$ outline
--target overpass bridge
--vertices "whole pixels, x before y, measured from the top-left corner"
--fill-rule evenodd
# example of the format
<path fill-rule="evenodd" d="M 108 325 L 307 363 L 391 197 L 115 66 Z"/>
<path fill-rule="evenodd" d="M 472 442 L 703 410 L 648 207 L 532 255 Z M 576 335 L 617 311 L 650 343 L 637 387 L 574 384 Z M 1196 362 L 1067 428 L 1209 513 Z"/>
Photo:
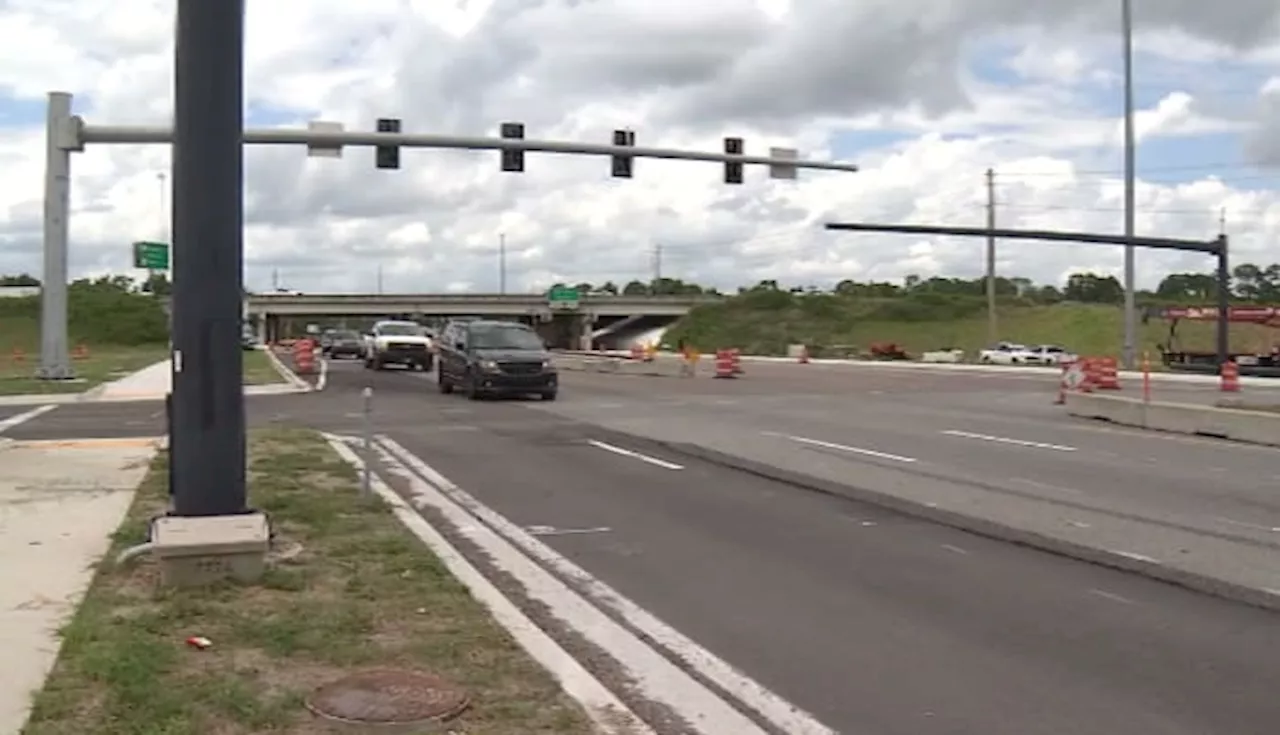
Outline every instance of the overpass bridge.
<path fill-rule="evenodd" d="M 677 320 L 696 305 L 717 302 L 723 297 L 716 295 L 668 295 L 650 296 L 595 294 L 581 294 L 574 302 L 555 301 L 545 294 L 316 294 L 268 293 L 247 296 L 244 309 L 246 318 L 256 324 L 259 337 L 267 342 L 299 333 L 310 323 L 362 326 L 381 318 L 406 317 L 427 319 L 466 316 L 513 318 L 535 325 L 548 341 L 562 347 L 579 347 L 601 333 L 624 323 L 637 324 Z"/>

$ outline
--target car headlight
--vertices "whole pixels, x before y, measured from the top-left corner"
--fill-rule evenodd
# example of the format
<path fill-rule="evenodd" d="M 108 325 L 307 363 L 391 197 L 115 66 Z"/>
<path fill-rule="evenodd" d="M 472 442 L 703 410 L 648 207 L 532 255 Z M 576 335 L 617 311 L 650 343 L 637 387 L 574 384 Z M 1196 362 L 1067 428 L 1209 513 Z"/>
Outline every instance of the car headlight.
<path fill-rule="evenodd" d="M 479 364 L 482 370 L 489 372 L 495 372 L 499 369 L 497 363 L 492 360 L 482 360 Z"/>
<path fill-rule="evenodd" d="M 546 370 L 551 369 L 554 367 L 552 360 L 548 359 L 542 361 L 542 369 Z"/>

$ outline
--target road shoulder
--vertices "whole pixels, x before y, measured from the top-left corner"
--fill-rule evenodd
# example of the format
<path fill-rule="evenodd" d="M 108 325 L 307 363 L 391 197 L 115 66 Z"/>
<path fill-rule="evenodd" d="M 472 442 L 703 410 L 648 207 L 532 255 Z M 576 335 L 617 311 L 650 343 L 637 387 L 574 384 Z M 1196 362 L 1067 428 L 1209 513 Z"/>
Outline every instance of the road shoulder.
<path fill-rule="evenodd" d="M 250 449 L 251 500 L 271 516 L 281 554 L 260 585 L 178 591 L 156 590 L 156 568 L 143 558 L 129 565 L 103 564 L 65 635 L 61 655 L 35 705 L 26 733 L 137 732 L 162 726 L 170 732 L 326 732 L 302 704 L 316 688 L 352 672 L 395 667 L 428 671 L 463 690 L 471 702 L 450 727 L 498 733 L 584 733 L 592 731 L 583 710 L 535 663 L 433 555 L 373 496 L 361 496 L 355 473 L 317 433 L 295 429 L 252 431 Z M 157 456 L 111 548 L 112 555 L 146 538 L 147 520 L 166 507 L 166 456 Z M 212 643 L 203 650 L 186 642 L 195 635 Z"/>

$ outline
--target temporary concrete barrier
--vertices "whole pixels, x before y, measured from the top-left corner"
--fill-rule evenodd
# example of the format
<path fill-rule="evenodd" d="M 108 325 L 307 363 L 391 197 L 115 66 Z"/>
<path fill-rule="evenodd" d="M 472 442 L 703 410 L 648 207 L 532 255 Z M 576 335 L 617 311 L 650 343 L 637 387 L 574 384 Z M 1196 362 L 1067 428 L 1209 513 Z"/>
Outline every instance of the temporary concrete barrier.
<path fill-rule="evenodd" d="M 945 364 L 949 363 L 954 364 L 963 363 L 965 356 L 964 350 L 953 349 L 951 350 L 945 350 L 931 351 L 922 353 L 920 360 L 922 363 Z"/>
<path fill-rule="evenodd" d="M 1147 402 L 1137 399 L 1106 395 L 1070 392 L 1065 395 L 1066 410 L 1072 416 L 1110 421 L 1117 424 L 1174 433 L 1215 437 L 1253 444 L 1280 447 L 1280 413 L 1272 414 L 1267 412 L 1163 402 Z"/>

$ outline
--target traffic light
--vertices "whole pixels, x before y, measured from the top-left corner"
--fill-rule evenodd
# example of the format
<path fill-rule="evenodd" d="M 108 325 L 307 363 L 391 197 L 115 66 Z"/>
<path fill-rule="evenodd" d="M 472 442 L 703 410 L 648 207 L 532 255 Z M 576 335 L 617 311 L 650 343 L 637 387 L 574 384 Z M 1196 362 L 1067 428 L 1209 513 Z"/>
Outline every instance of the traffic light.
<path fill-rule="evenodd" d="M 505 172 L 524 172 L 524 151 L 504 149 L 501 152 L 501 170 Z M 523 123 L 507 122 L 500 125 L 500 136 L 505 139 L 523 139 L 525 131 Z"/>
<path fill-rule="evenodd" d="M 380 145 L 375 147 L 375 163 L 377 169 L 395 170 L 400 167 L 400 150 L 398 145 Z M 379 118 L 376 122 L 376 131 L 380 133 L 401 133 L 401 119 Z"/>
<path fill-rule="evenodd" d="M 727 184 L 742 184 L 744 179 L 743 172 L 743 164 L 736 162 L 726 162 L 724 170 L 724 182 Z M 743 155 L 744 149 L 743 138 L 727 137 L 724 140 L 724 153 L 727 155 Z"/>
<path fill-rule="evenodd" d="M 613 155 L 611 159 L 612 163 L 612 176 L 619 178 L 632 178 L 634 157 L 629 155 Z M 613 136 L 613 146 L 635 147 L 635 131 L 623 130 L 615 130 Z"/>

